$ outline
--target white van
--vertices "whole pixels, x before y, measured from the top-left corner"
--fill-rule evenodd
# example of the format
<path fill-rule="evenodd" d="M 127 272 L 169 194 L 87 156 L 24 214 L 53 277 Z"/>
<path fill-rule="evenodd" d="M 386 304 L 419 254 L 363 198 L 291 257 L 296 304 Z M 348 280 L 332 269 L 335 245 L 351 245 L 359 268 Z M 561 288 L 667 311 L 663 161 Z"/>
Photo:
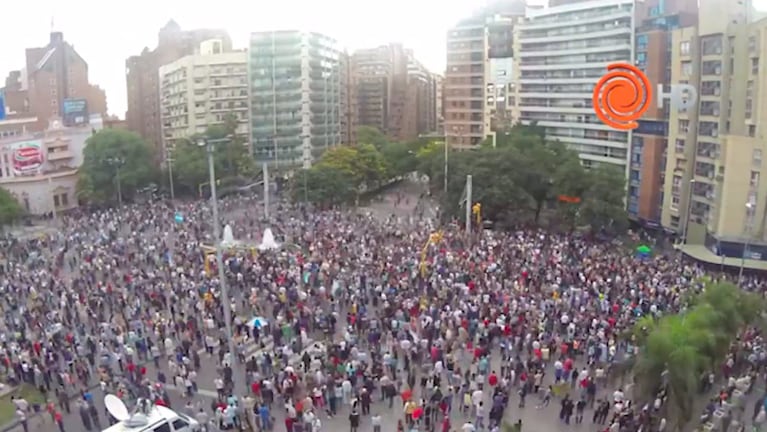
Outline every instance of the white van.
<path fill-rule="evenodd" d="M 166 407 L 154 405 L 147 414 L 137 415 L 128 420 L 120 421 L 101 432 L 195 432 L 200 430 L 199 423 L 195 420 L 181 413 L 178 413 Z"/>

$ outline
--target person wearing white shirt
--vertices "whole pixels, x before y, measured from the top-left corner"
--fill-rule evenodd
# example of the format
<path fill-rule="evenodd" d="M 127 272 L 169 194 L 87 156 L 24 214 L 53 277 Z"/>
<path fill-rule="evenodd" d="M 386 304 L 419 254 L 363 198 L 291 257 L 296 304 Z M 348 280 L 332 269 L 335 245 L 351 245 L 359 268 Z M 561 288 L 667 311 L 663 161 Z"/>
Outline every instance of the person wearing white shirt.
<path fill-rule="evenodd" d="M 624 393 L 623 393 L 622 389 L 618 388 L 613 394 L 613 399 L 615 403 L 619 403 L 623 401 L 624 397 Z"/>
<path fill-rule="evenodd" d="M 462 426 L 462 431 L 465 432 L 474 432 L 476 431 L 476 427 L 469 421 Z"/>

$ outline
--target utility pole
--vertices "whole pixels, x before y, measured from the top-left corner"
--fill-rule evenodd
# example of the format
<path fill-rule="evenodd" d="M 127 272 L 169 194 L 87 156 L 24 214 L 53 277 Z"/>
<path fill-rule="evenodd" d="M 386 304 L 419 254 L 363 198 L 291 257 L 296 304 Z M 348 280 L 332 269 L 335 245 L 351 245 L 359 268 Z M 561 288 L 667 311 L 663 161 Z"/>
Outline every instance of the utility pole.
<path fill-rule="evenodd" d="M 472 200 L 472 175 L 467 175 L 466 182 L 466 195 L 465 212 L 466 216 L 465 225 L 466 232 L 470 239 L 472 228 L 471 229 L 472 222 L 472 213 L 471 215 L 473 205 Z"/>
<path fill-rule="evenodd" d="M 265 162 L 263 165 L 263 178 L 264 192 L 263 190 L 264 196 L 264 216 L 265 220 L 269 220 L 269 210 L 270 200 L 269 195 L 270 191 L 269 182 L 268 163 Z"/>
<path fill-rule="evenodd" d="M 173 160 L 171 156 L 171 152 L 167 152 L 169 153 L 166 156 L 166 161 L 168 168 L 169 184 L 171 200 L 173 201 L 175 198 L 174 184 L 173 177 L 173 169 L 172 171 Z"/>
<path fill-rule="evenodd" d="M 228 347 L 231 359 L 231 365 L 234 389 L 237 389 L 237 384 L 242 377 L 238 372 L 239 368 L 237 355 L 233 338 L 231 307 L 231 300 L 228 293 L 228 286 L 226 276 L 224 269 L 221 230 L 217 198 L 214 157 L 215 144 L 227 142 L 231 138 L 226 138 L 214 140 L 208 140 L 203 138 L 198 141 L 198 145 L 206 148 L 208 159 L 208 164 L 211 193 L 211 203 L 213 214 L 213 235 L 215 240 L 216 262 L 218 269 L 218 274 L 221 291 L 221 301 L 223 308 Z"/>
<path fill-rule="evenodd" d="M 448 188 L 448 163 L 449 145 L 446 138 L 444 145 L 444 170 L 443 174 L 444 178 L 444 193 L 447 198 Z"/>

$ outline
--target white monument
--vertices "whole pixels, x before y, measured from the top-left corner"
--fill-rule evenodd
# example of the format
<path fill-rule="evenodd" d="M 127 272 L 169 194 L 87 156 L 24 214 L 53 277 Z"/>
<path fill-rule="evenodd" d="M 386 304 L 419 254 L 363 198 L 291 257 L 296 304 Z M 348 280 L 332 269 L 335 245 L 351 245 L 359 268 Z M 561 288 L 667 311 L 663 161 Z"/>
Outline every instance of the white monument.
<path fill-rule="evenodd" d="M 228 223 L 224 228 L 223 237 L 221 244 L 224 246 L 232 246 L 236 244 L 237 243 L 234 238 L 233 236 L 233 232 L 231 227 Z"/>
<path fill-rule="evenodd" d="M 263 235 L 261 243 L 257 248 L 262 251 L 269 250 L 273 250 L 279 248 L 279 244 L 275 240 L 272 230 L 270 228 L 266 228 Z"/>

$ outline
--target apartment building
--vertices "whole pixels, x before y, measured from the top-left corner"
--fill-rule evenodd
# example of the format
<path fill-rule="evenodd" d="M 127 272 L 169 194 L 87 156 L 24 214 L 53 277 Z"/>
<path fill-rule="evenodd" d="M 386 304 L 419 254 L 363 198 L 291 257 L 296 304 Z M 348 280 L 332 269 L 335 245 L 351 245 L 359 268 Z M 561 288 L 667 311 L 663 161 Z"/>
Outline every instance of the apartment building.
<path fill-rule="evenodd" d="M 485 139 L 485 67 L 487 60 L 487 43 L 486 18 L 483 13 L 461 21 L 447 32 L 447 59 L 443 91 L 444 103 L 443 108 L 445 113 L 444 122 L 446 145 L 457 148 L 470 148 L 478 145 Z"/>
<path fill-rule="evenodd" d="M 251 143 L 254 156 L 258 161 L 270 163 L 278 169 L 301 166 L 308 167 L 328 148 L 342 143 L 345 139 L 347 100 L 346 88 L 348 84 L 343 54 L 335 40 L 322 34 L 289 30 L 282 31 L 251 33 L 248 60 L 248 71 L 251 109 L 250 114 Z"/>
<path fill-rule="evenodd" d="M 546 129 L 547 136 L 562 142 L 579 154 L 583 164 L 588 167 L 596 163 L 607 163 L 627 169 L 629 142 L 629 132 L 615 130 L 604 124 L 595 116 L 592 104 L 593 85 L 605 74 L 608 65 L 618 62 L 634 63 L 634 0 L 592 0 L 536 10 L 529 10 L 524 23 L 518 25 L 514 41 L 515 59 L 514 80 L 518 83 L 513 94 L 516 105 L 513 109 L 516 119 L 525 124 L 535 122 Z"/>
<path fill-rule="evenodd" d="M 248 126 L 249 121 L 248 108 L 247 52 L 223 52 L 224 43 L 220 38 L 202 42 L 197 54 L 183 57 L 159 68 L 159 75 L 162 115 L 163 148 L 165 152 L 171 150 L 178 140 L 204 133 L 208 127 L 215 125 L 223 125 L 228 116 L 235 116 L 239 122 L 237 134 L 249 139 Z"/>
<path fill-rule="evenodd" d="M 629 217 L 649 227 L 659 227 L 661 223 L 661 212 L 663 200 L 663 186 L 665 175 L 665 156 L 667 147 L 668 119 L 668 107 L 659 109 L 655 103 L 650 103 L 644 117 L 638 121 L 639 127 L 631 134 L 631 150 L 629 158 L 628 189 L 627 209 Z M 681 0 L 673 2 L 666 2 L 662 0 L 647 0 L 636 5 L 635 65 L 643 71 L 653 85 L 663 84 L 667 88 L 672 83 L 671 36 L 674 29 L 688 27 L 697 23 L 697 0 Z"/>
<path fill-rule="evenodd" d="M 357 125 L 373 127 L 388 135 L 392 135 L 392 130 L 396 126 L 391 110 L 393 94 L 398 93 L 393 90 L 394 84 L 401 85 L 406 84 L 407 63 L 401 60 L 395 61 L 396 56 L 402 58 L 405 54 L 401 45 L 392 44 L 369 49 L 356 50 L 351 56 L 352 70 L 351 83 L 355 96 L 352 105 L 352 115 Z M 395 62 L 400 68 L 395 70 Z"/>
<path fill-rule="evenodd" d="M 44 47 L 26 48 L 26 63 L 23 69 L 11 72 L 7 78 L 2 92 L 5 96 L 6 112 L 9 118 L 26 118 L 35 117 L 37 121 L 30 130 L 43 131 L 53 118 L 64 118 L 65 123 L 70 124 L 70 110 L 77 104 L 79 112 L 78 120 L 88 122 L 90 112 L 105 117 L 107 110 L 106 95 L 102 89 L 89 82 L 87 62 L 77 53 L 72 44 L 68 43 L 61 32 L 51 32 L 49 41 Z"/>
<path fill-rule="evenodd" d="M 440 75 L 434 75 L 435 87 L 435 112 L 437 117 L 436 120 L 436 130 L 437 134 L 444 135 L 444 123 L 445 117 L 443 100 L 444 98 L 443 90 L 444 86 L 444 76 Z"/>
<path fill-rule="evenodd" d="M 752 21 L 754 16 L 749 4 L 734 0 L 702 0 L 700 6 L 701 12 L 697 26 L 675 30 L 672 37 L 672 82 L 686 82 L 697 87 L 699 95 L 697 109 L 684 112 L 670 112 L 667 158 L 662 219 L 663 226 L 678 233 L 685 242 L 684 251 L 700 259 L 725 263 L 727 257 L 756 262 L 767 260 L 767 239 L 765 229 L 767 198 L 767 182 L 760 176 L 767 168 L 764 157 L 767 152 L 767 109 L 764 104 L 767 99 L 767 67 L 764 54 L 767 47 L 767 20 Z"/>
<path fill-rule="evenodd" d="M 146 47 L 139 55 L 129 57 L 126 61 L 127 106 L 126 119 L 130 130 L 139 134 L 151 145 L 159 150 L 162 143 L 162 110 L 160 98 L 159 68 L 167 64 L 189 55 L 195 54 L 195 50 L 200 47 L 200 43 L 206 40 L 219 39 L 223 41 L 223 48 L 224 52 L 231 51 L 231 39 L 226 31 L 214 29 L 201 29 L 185 31 L 175 21 L 171 20 L 158 32 L 158 42 L 156 48 L 152 50 Z M 161 151 L 155 151 L 157 158 L 156 163 L 161 163 L 165 154 Z"/>
<path fill-rule="evenodd" d="M 486 23 L 488 34 L 488 54 L 485 69 L 485 102 L 484 127 L 486 134 L 494 137 L 497 132 L 504 132 L 511 128 L 513 121 L 512 116 L 513 112 L 514 98 L 510 95 L 514 90 L 515 84 L 512 79 L 514 67 L 514 33 L 515 25 L 524 20 L 524 9 L 519 15 L 492 15 L 487 18 Z"/>
<path fill-rule="evenodd" d="M 417 139 L 419 135 L 431 133 L 436 131 L 436 88 L 434 75 L 416 59 L 412 51 L 407 50 L 407 86 L 405 102 L 405 108 L 402 120 L 403 127 L 397 139 L 401 141 L 407 141 Z"/>

